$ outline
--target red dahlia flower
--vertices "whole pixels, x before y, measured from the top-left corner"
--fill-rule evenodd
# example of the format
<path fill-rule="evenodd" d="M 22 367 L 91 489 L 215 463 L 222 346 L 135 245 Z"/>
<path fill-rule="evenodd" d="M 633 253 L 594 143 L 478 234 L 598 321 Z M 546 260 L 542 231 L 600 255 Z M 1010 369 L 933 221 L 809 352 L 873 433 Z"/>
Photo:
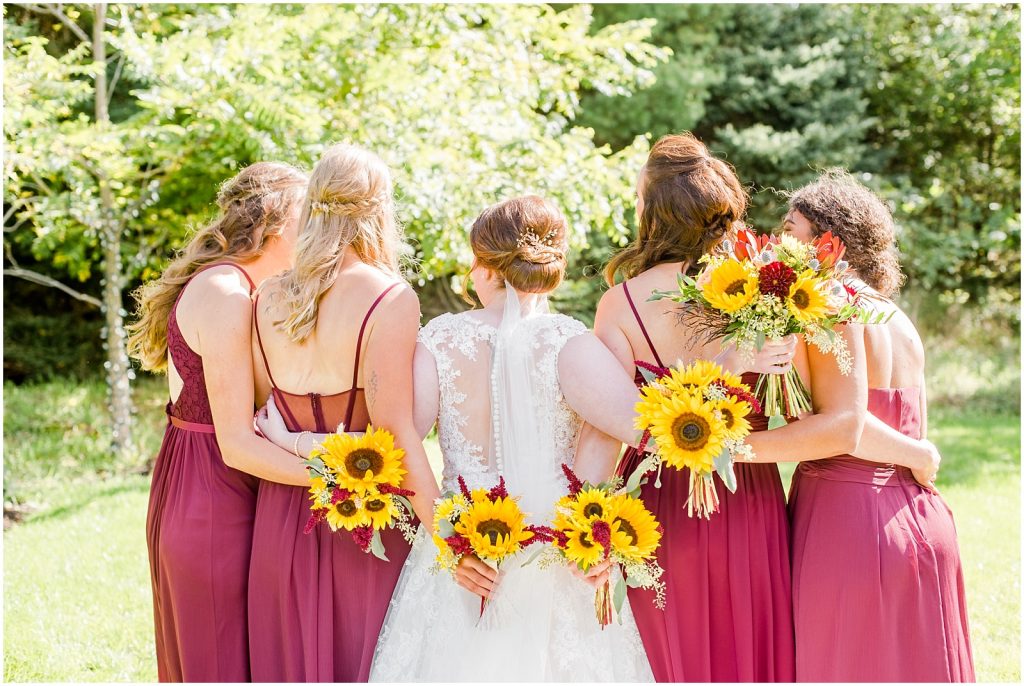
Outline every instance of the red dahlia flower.
<path fill-rule="evenodd" d="M 797 276 L 794 270 L 780 261 L 775 261 L 766 265 L 759 270 L 759 287 L 762 294 L 784 298 L 788 296 L 790 287 L 796 282 Z"/>

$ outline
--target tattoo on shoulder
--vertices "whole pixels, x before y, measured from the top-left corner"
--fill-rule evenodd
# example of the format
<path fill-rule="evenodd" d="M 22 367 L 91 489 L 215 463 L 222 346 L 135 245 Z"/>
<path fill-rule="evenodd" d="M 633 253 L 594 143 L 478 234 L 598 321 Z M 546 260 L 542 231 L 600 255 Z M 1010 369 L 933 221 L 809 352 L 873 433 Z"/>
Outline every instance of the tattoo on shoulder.
<path fill-rule="evenodd" d="M 366 389 L 366 399 L 368 408 L 372 408 L 377 395 L 379 384 L 378 376 L 376 371 L 372 371 L 369 378 Z"/>

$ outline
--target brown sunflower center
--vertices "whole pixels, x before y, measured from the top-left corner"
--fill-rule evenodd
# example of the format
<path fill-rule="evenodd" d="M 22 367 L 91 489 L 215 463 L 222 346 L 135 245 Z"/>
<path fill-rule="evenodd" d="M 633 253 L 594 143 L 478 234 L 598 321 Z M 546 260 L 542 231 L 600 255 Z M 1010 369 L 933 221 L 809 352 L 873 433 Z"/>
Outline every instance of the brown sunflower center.
<path fill-rule="evenodd" d="M 365 448 L 356 450 L 349 454 L 345 461 L 345 465 L 350 475 L 362 477 L 366 471 L 370 471 L 373 475 L 377 475 L 381 471 L 383 464 L 383 457 L 375 450 Z"/>
<path fill-rule="evenodd" d="M 736 295 L 742 293 L 744 290 L 746 283 L 743 279 L 733 281 L 727 286 L 724 292 L 728 295 Z"/>
<path fill-rule="evenodd" d="M 719 411 L 721 411 L 723 419 L 725 422 L 727 430 L 733 428 L 735 421 L 735 417 L 731 410 L 727 408 L 723 408 Z"/>
<path fill-rule="evenodd" d="M 580 532 L 579 538 L 578 540 L 581 546 L 585 548 L 591 548 L 595 545 L 590 540 L 585 532 Z"/>
<path fill-rule="evenodd" d="M 491 545 L 497 545 L 499 538 L 509 536 L 511 533 L 510 527 L 504 521 L 491 519 L 492 520 L 486 520 L 477 525 L 477 531 L 483 536 L 489 539 Z"/>
<path fill-rule="evenodd" d="M 634 545 L 637 543 L 638 539 L 637 533 L 634 527 L 626 520 L 622 518 L 617 518 L 615 520 L 618 525 L 621 532 L 626 534 L 630 539 L 630 545 Z"/>
<path fill-rule="evenodd" d="M 368 500 L 365 504 L 365 509 L 371 512 L 378 512 L 383 510 L 386 508 L 386 504 L 383 500 L 379 499 Z"/>
<path fill-rule="evenodd" d="M 583 510 L 585 517 L 598 516 L 603 516 L 603 508 L 599 503 L 593 502 L 586 505 Z"/>
<path fill-rule="evenodd" d="M 684 450 L 696 451 L 702 449 L 708 442 L 710 430 L 710 426 L 704 418 L 692 413 L 686 413 L 677 417 L 672 426 L 672 434 L 677 445 Z"/>
<path fill-rule="evenodd" d="M 791 298 L 795 306 L 801 309 L 806 308 L 809 304 L 809 296 L 802 288 L 793 294 Z"/>
<path fill-rule="evenodd" d="M 344 516 L 351 516 L 355 515 L 358 509 L 354 501 L 350 499 L 347 499 L 337 503 L 336 507 L 337 511 Z"/>

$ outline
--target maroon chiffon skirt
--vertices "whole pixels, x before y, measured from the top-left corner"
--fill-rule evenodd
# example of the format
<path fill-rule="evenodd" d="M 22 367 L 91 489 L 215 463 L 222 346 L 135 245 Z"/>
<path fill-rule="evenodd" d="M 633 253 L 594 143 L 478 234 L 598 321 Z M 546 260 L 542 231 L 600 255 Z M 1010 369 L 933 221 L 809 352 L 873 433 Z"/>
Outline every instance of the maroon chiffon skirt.
<path fill-rule="evenodd" d="M 174 419 L 177 425 L 169 423 L 154 468 L 147 520 L 147 538 L 153 590 L 158 676 L 161 681 L 209 682 L 238 682 L 250 680 L 247 629 L 247 583 L 256 499 L 256 479 L 224 465 L 211 425 L 193 424 Z"/>
<path fill-rule="evenodd" d="M 720 479 L 714 477 L 721 507 L 709 520 L 687 516 L 688 472 L 665 468 L 661 475 L 661 488 L 656 488 L 653 474 L 642 490 L 642 499 L 666 530 L 657 557 L 666 574 L 666 608 L 656 609 L 653 592 L 629 588 L 629 601 L 657 682 L 785 682 L 794 681 L 794 651 L 789 554 L 789 532 L 783 488 L 776 464 L 735 464 L 738 485 L 736 493 L 729 493 Z M 626 474 L 630 473 L 640 459 L 632 449 L 627 455 Z"/>
<path fill-rule="evenodd" d="M 386 529 L 381 532 L 389 563 L 361 551 L 346 531 L 332 532 L 324 522 L 309 534 L 302 533 L 310 515 L 308 489 L 261 481 L 259 491 L 249 584 L 249 631 L 253 682 L 367 682 L 377 640 L 404 562 L 411 548 L 398 529 Z"/>
<path fill-rule="evenodd" d="M 920 488 L 906 468 L 867 462 L 846 456 L 802 463 L 795 473 L 790 495 L 793 535 L 794 610 L 797 644 L 797 679 L 803 681 L 912 682 L 957 682 L 974 680 L 962 570 L 952 513 L 940 496 Z M 920 435 L 917 389 L 871 389 L 868 410 L 912 438 Z"/>

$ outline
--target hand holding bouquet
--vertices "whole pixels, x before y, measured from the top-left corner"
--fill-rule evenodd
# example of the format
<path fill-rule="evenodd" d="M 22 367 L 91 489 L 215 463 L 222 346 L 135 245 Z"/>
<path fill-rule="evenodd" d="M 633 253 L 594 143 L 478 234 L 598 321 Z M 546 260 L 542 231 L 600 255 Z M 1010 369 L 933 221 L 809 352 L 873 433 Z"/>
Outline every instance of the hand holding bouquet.
<path fill-rule="evenodd" d="M 433 538 L 439 552 L 434 565 L 434 571 L 445 570 L 454 573 L 462 556 L 474 555 L 497 571 L 502 562 L 532 543 L 551 541 L 550 533 L 546 528 L 526 525 L 526 516 L 519 507 L 516 499 L 509 496 L 502 476 L 499 483 L 489 490 L 481 488 L 470 491 L 462 477 L 458 476 L 460 492 L 445 492 L 434 507 Z M 481 617 L 486 602 L 481 598 Z"/>
<path fill-rule="evenodd" d="M 394 447 L 394 436 L 385 430 L 375 430 L 370 426 L 363 435 L 347 435 L 340 426 L 339 432 L 326 437 L 305 463 L 310 474 L 311 516 L 305 528 L 307 534 L 325 520 L 332 531 L 347 530 L 362 550 L 388 561 L 380 534 L 381 529 L 398 527 L 409 542 L 415 537 L 412 503 L 407 499 L 415 493 L 401 487 L 402 478 L 407 472 L 402 466 L 403 451 Z"/>
<path fill-rule="evenodd" d="M 627 586 L 656 590 L 656 606 L 664 608 L 664 583 L 659 579 L 664 574 L 655 557 L 662 534 L 660 525 L 639 499 L 626 493 L 615 493 L 615 483 L 606 483 L 595 486 L 581 481 L 569 467 L 563 464 L 562 468 L 569 482 L 569 494 L 557 502 L 552 532 L 554 548 L 563 560 L 578 567 L 583 572 L 609 558 L 620 566 L 625 575 L 625 583 L 614 584 L 611 578 L 598 588 L 595 598 L 595 608 L 599 625 L 608 626 L 621 611 Z"/>
<path fill-rule="evenodd" d="M 835 330 L 836 325 L 852 320 L 862 323 L 879 323 L 889 315 L 875 314 L 860 303 L 861 294 L 843 281 L 847 265 L 842 259 L 846 246 L 829 232 L 812 243 L 803 243 L 791 236 L 756 236 L 744 228 L 738 232 L 735 244 L 724 242 L 725 254 L 707 255 L 700 259 L 706 265 L 696 278 L 680 275 L 678 291 L 655 292 L 650 299 L 666 298 L 682 303 L 693 303 L 684 315 L 707 340 L 734 341 L 740 350 L 760 350 L 766 341 L 797 333 L 824 353 L 835 355 L 842 373 L 848 374 L 853 365 L 844 340 Z M 785 424 L 785 416 L 794 417 L 811 409 L 809 393 L 795 368 L 782 375 L 768 374 L 760 376 L 756 389 L 756 396 L 763 401 L 771 430 Z"/>
<path fill-rule="evenodd" d="M 636 428 L 644 432 L 638 449 L 642 451 L 653 437 L 655 451 L 641 462 L 631 476 L 626 488 L 627 492 L 637 493 L 644 475 L 665 465 L 677 469 L 689 469 L 688 515 L 707 518 L 718 509 L 719 501 L 712 474 L 717 473 L 731 492 L 735 492 L 736 484 L 733 462 L 735 456 L 751 459 L 751 448 L 742 441 L 750 432 L 751 426 L 746 418 L 752 410 L 761 410 L 758 402 L 739 378 L 712 362 L 698 360 L 684 367 L 660 369 L 638 362 L 648 384 L 641 388 L 641 399 L 636 406 Z"/>

